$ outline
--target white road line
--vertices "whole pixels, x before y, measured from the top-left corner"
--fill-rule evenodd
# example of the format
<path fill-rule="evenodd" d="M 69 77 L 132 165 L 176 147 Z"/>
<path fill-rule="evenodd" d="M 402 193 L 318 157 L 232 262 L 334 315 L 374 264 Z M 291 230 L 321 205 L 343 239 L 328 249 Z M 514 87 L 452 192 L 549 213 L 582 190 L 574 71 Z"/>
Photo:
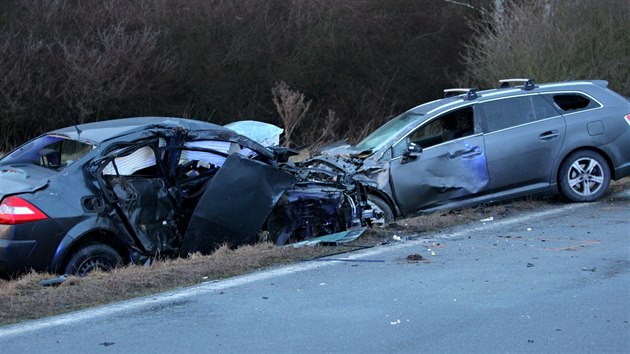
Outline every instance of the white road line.
<path fill-rule="evenodd" d="M 329 262 L 304 262 L 296 264 L 217 281 L 213 281 L 187 288 L 167 292 L 75 312 L 21 323 L 0 328 L 0 339 L 18 335 L 24 335 L 38 330 L 52 327 L 77 323 L 127 311 L 136 311 L 150 307 L 183 300 L 197 295 L 215 292 L 222 290 L 282 276 L 330 266 L 340 263 L 340 261 L 331 261 Z M 486 231 L 513 224 L 521 223 L 562 213 L 587 206 L 587 202 L 580 204 L 569 204 L 559 208 L 537 212 L 518 217 L 501 220 L 483 224 L 479 226 L 435 236 L 432 240 L 446 240 L 461 237 L 473 232 Z M 424 238 L 399 243 L 385 247 L 378 247 L 352 253 L 345 256 L 342 260 L 357 260 L 377 256 L 426 243 L 428 239 Z"/>

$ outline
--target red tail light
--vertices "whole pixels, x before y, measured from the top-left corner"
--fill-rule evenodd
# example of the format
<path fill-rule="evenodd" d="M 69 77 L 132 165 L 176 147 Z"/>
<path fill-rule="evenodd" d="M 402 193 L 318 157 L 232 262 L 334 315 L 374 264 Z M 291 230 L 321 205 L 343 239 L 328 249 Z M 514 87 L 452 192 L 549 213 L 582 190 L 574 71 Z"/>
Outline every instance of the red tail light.
<path fill-rule="evenodd" d="M 45 214 L 30 203 L 19 197 L 12 196 L 4 199 L 0 205 L 0 224 L 18 224 L 47 219 Z"/>
<path fill-rule="evenodd" d="M 625 116 L 626 123 L 627 122 L 630 126 L 630 114 L 629 114 Z"/>

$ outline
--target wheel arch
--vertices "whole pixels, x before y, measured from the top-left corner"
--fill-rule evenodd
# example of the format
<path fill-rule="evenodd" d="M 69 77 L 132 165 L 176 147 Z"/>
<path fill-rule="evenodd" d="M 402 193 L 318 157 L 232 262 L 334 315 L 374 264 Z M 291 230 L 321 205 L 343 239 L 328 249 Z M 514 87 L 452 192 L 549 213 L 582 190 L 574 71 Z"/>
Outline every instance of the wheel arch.
<path fill-rule="evenodd" d="M 609 155 L 603 150 L 593 146 L 580 146 L 566 152 L 560 160 L 559 158 L 553 172 L 552 170 L 553 175 L 551 180 L 554 181 L 557 190 L 560 181 L 560 177 L 559 172 L 562 165 L 567 159 L 570 155 L 578 151 L 584 150 L 588 150 L 599 154 L 605 160 L 608 165 L 609 170 L 611 174 L 611 179 L 616 181 L 615 171 L 613 167 L 613 163 Z"/>
<path fill-rule="evenodd" d="M 55 254 L 53 261 L 53 268 L 56 273 L 58 273 L 63 270 L 74 253 L 78 251 L 80 248 L 89 244 L 100 243 L 110 246 L 120 255 L 125 263 L 129 262 L 129 255 L 128 248 L 116 234 L 110 230 L 104 229 L 95 229 L 86 232 L 78 237 L 74 238 L 67 235 L 63 238 Z"/>
<path fill-rule="evenodd" d="M 391 197 L 384 192 L 375 188 L 370 187 L 366 187 L 366 192 L 367 196 L 372 195 L 373 195 L 380 198 L 386 202 L 389 205 L 390 209 L 394 215 L 395 218 L 401 216 L 401 214 L 398 208 Z"/>

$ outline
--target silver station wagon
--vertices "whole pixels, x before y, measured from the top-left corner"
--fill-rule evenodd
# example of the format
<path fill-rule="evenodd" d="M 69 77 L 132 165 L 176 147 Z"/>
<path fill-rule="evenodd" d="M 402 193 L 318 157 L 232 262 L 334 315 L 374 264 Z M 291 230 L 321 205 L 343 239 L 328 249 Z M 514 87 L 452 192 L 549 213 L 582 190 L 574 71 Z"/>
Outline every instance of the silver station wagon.
<path fill-rule="evenodd" d="M 536 84 L 530 79 L 500 80 L 500 88 L 480 91 L 473 89 L 445 89 L 445 97 L 413 108 L 389 121 L 354 146 L 345 145 L 326 149 L 312 161 L 312 166 L 324 165 L 353 173 L 363 173 L 371 180 L 370 201 L 383 211 L 385 221 L 444 208 L 451 208 L 538 193 L 560 193 L 567 201 L 586 202 L 598 200 L 606 191 L 610 181 L 630 175 L 630 100 L 607 88 L 608 82 L 601 80 Z"/>

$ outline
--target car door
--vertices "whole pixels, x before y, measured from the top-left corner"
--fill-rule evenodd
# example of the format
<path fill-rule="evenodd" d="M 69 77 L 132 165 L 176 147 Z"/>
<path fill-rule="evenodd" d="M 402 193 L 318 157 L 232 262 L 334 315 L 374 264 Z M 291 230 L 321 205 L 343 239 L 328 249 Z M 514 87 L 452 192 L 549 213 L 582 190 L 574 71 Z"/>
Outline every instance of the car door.
<path fill-rule="evenodd" d="M 553 166 L 563 143 L 566 129 L 564 119 L 551 104 L 537 93 L 517 97 L 513 97 L 485 102 L 479 104 L 479 109 L 484 136 L 484 144 L 486 148 L 488 169 L 490 180 L 487 192 L 492 193 L 520 194 L 546 188 L 550 185 Z"/>
<path fill-rule="evenodd" d="M 394 195 L 403 215 L 407 216 L 451 202 L 469 197 L 483 190 L 488 183 L 488 175 L 483 137 L 476 122 L 473 105 L 448 112 L 425 122 L 392 147 L 392 160 L 390 166 L 390 174 Z"/>

